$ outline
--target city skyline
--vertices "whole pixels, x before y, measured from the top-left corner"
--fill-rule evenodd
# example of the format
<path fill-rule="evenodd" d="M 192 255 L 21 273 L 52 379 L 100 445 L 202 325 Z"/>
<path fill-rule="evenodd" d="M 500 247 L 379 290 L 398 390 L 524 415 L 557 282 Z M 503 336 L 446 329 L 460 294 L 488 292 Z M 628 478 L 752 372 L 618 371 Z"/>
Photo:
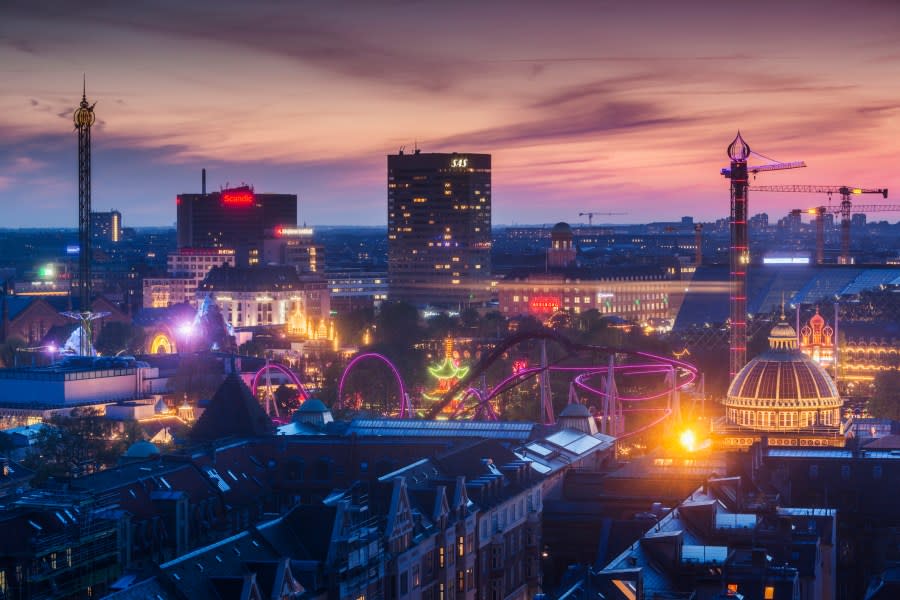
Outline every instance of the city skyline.
<path fill-rule="evenodd" d="M 70 119 L 80 97 L 82 72 L 87 74 L 87 98 L 98 103 L 93 145 L 93 210 L 121 210 L 125 226 L 173 225 L 176 194 L 200 192 L 200 168 L 209 168 L 209 189 L 246 182 L 260 191 L 299 194 L 299 220 L 313 225 L 385 225 L 385 156 L 417 144 L 425 152 L 469 151 L 493 154 L 494 224 L 576 222 L 583 211 L 627 212 L 597 221 L 643 222 L 692 215 L 703 221 L 728 215 L 725 147 L 739 128 L 753 149 L 781 160 L 806 160 L 807 170 L 769 175 L 764 182 L 897 187 L 898 176 L 890 160 L 900 152 L 899 52 L 894 37 L 900 14 L 889 1 L 868 0 L 851 7 L 839 2 L 754 3 L 752 7 L 712 6 L 704 2 L 648 2 L 638 6 L 574 2 L 564 7 L 514 3 L 344 3 L 287 10 L 273 4 L 107 5 L 93 11 L 58 3 L 11 3 L 0 25 L 0 64 L 7 84 L 0 94 L 0 197 L 4 201 L 5 227 L 77 226 L 76 142 Z M 824 201 L 814 196 L 756 195 L 750 195 L 750 214 L 766 211 L 775 217 Z"/>

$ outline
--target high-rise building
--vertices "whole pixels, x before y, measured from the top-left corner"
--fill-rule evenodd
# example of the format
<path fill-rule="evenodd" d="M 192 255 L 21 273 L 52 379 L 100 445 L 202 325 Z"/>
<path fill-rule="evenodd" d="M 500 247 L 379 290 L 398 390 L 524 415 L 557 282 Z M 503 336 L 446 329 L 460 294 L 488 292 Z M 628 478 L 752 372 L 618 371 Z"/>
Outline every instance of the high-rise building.
<path fill-rule="evenodd" d="M 423 153 L 417 151 L 413 154 L 388 155 L 388 258 L 389 298 L 418 305 L 458 307 L 487 302 L 491 296 L 491 158 L 489 154 Z"/>
<path fill-rule="evenodd" d="M 91 212 L 91 233 L 94 241 L 102 243 L 118 243 L 122 237 L 122 216 L 120 212 L 116 210 L 106 212 Z"/>
<path fill-rule="evenodd" d="M 231 248 L 235 250 L 237 266 L 251 266 L 261 263 L 263 242 L 269 232 L 280 227 L 297 228 L 297 195 L 283 194 L 256 193 L 249 185 L 210 193 L 192 194 L 182 194 L 177 197 L 177 240 L 179 248 Z"/>
<path fill-rule="evenodd" d="M 299 274 L 323 273 L 324 269 L 324 247 L 314 241 L 314 230 L 308 227 L 296 228 L 276 228 L 264 241 L 262 263 L 269 265 L 287 265 L 294 266 Z"/>

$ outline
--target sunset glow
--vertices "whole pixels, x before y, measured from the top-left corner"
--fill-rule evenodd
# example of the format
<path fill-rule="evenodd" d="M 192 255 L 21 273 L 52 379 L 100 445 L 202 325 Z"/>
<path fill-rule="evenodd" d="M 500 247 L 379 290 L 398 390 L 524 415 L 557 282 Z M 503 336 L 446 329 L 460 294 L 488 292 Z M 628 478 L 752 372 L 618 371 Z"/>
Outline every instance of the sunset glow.
<path fill-rule="evenodd" d="M 274 3 L 112 3 L 94 11 L 60 2 L 51 10 L 24 1 L 5 6 L 0 24 L 0 56 L 5 82 L 0 98 L 0 194 L 7 212 L 6 226 L 75 226 L 75 145 L 70 122 L 86 72 L 88 98 L 97 102 L 94 132 L 94 206 L 120 208 L 130 225 L 172 224 L 175 206 L 161 200 L 200 189 L 200 167 L 208 167 L 211 190 L 244 180 L 260 190 L 299 194 L 301 220 L 321 224 L 385 224 L 385 154 L 417 145 L 429 151 L 488 152 L 494 156 L 494 224 L 576 221 L 579 211 L 627 212 L 604 220 L 629 223 L 652 211 L 661 220 L 688 214 L 707 221 L 728 214 L 728 188 L 717 172 L 726 164 L 724 148 L 739 128 L 755 150 L 781 160 L 806 160 L 807 170 L 772 174 L 766 182 L 899 187 L 894 161 L 900 150 L 900 65 L 895 37 L 900 15 L 893 2 L 757 2 L 752 7 L 694 2 L 572 3 L 564 7 L 545 3 L 339 3 L 286 9 Z M 751 198 L 751 212 L 787 213 L 796 199 L 772 194 Z"/>

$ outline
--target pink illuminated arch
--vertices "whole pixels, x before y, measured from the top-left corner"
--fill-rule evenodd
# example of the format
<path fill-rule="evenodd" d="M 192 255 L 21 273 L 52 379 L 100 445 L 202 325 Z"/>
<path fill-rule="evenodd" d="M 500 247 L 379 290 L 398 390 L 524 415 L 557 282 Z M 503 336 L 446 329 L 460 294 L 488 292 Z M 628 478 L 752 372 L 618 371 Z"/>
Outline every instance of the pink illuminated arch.
<path fill-rule="evenodd" d="M 260 379 L 267 370 L 274 370 L 286 375 L 291 382 L 296 385 L 303 401 L 309 399 L 310 395 L 294 372 L 282 365 L 277 363 L 269 363 L 259 370 L 254 376 L 251 385 L 252 392 L 256 397 Z"/>
<path fill-rule="evenodd" d="M 398 385 L 400 397 L 400 417 L 411 416 L 411 408 L 404 383 L 400 374 L 395 365 L 386 357 L 377 353 L 365 353 L 355 357 L 349 362 L 342 375 L 339 384 L 337 402 L 337 408 L 343 408 L 343 389 L 349 373 L 360 361 L 373 359 L 377 360 L 388 366 L 393 374 Z"/>

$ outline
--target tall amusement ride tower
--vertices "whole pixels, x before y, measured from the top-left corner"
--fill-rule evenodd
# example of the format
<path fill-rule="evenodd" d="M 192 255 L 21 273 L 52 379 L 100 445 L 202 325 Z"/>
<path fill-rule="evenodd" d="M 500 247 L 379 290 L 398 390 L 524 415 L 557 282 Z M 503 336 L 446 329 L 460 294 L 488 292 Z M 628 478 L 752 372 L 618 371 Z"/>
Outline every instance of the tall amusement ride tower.
<path fill-rule="evenodd" d="M 91 312 L 91 285 L 92 281 L 91 270 L 92 255 L 91 246 L 92 240 L 91 229 L 91 127 L 95 123 L 94 106 L 87 101 L 85 84 L 82 100 L 73 115 L 74 126 L 78 133 L 79 229 L 79 304 L 78 311 L 61 313 L 79 322 L 81 327 L 77 331 L 79 354 L 83 356 L 94 356 L 93 345 L 92 322 L 109 314 L 104 312 L 98 313 Z"/>
<path fill-rule="evenodd" d="M 731 241 L 730 254 L 730 347 L 729 380 L 730 382 L 746 363 L 747 341 L 747 274 L 750 258 L 747 219 L 747 199 L 748 177 L 747 160 L 752 152 L 739 133 L 728 147 L 727 153 L 731 161 L 730 175 L 731 187 L 731 203 L 730 226 Z"/>
<path fill-rule="evenodd" d="M 731 236 L 730 257 L 730 363 L 729 368 L 730 382 L 746 364 L 747 350 L 747 326 L 748 322 L 747 301 L 747 277 L 750 266 L 750 258 L 748 226 L 748 175 L 763 172 L 802 168 L 806 166 L 804 161 L 777 162 L 757 152 L 753 152 L 738 132 L 726 150 L 730 160 L 730 168 L 722 169 L 721 174 L 730 180 L 731 198 L 730 232 Z M 751 154 L 773 162 L 748 167 L 747 161 Z"/>
<path fill-rule="evenodd" d="M 86 85 L 84 86 L 82 99 L 73 116 L 74 126 L 78 133 L 78 154 L 79 238 L 79 310 L 84 311 L 90 310 L 91 290 L 91 266 L 92 256 L 91 245 L 92 241 L 91 232 L 91 128 L 95 121 L 94 104 L 89 104 L 86 98 Z"/>

